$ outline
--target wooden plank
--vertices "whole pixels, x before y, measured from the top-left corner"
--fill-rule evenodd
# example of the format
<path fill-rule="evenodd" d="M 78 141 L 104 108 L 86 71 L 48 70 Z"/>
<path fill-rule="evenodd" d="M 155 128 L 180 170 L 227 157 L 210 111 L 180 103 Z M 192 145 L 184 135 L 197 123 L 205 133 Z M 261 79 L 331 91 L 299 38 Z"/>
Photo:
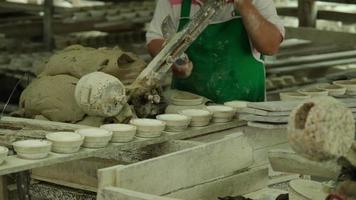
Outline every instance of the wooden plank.
<path fill-rule="evenodd" d="M 288 35 L 288 38 L 297 38 L 307 40 L 309 40 L 315 43 L 324 44 L 330 44 L 331 41 L 336 44 L 341 45 L 345 45 L 349 46 L 356 43 L 356 35 L 355 33 L 351 33 L 335 31 L 318 30 L 318 29 L 303 27 L 293 28 L 295 27 L 286 27 L 286 35 Z"/>
<path fill-rule="evenodd" d="M 289 117 L 287 116 L 261 116 L 249 114 L 240 114 L 239 117 L 239 119 L 247 121 L 261 122 L 270 123 L 275 123 L 279 124 L 284 123 L 288 123 Z"/>
<path fill-rule="evenodd" d="M 203 183 L 193 187 L 183 189 L 169 194 L 164 196 L 171 197 L 188 200 L 195 200 L 199 199 L 210 200 L 215 200 L 219 197 L 243 195 L 252 192 L 268 187 L 268 167 L 261 167 L 263 168 L 249 169 L 248 171 L 235 173 L 235 174 L 224 177 L 220 177 L 216 180 Z"/>
<path fill-rule="evenodd" d="M 249 121 L 248 124 L 248 126 L 253 127 L 267 129 L 273 130 L 274 129 L 280 129 L 287 128 L 287 124 L 274 124 L 261 122 L 257 122 Z"/>
<path fill-rule="evenodd" d="M 287 116 L 291 113 L 289 111 L 279 112 L 272 112 L 258 109 L 247 107 L 245 108 L 241 108 L 239 111 L 240 114 L 245 114 L 243 113 L 250 114 L 265 116 L 269 116 L 273 117 L 278 116 Z"/>
<path fill-rule="evenodd" d="M 162 195 L 188 187 L 193 186 L 242 169 L 246 168 L 253 163 L 252 148 L 249 144 L 246 137 L 242 133 L 238 133 L 221 140 L 205 144 L 192 148 L 133 164 L 126 166 L 119 166 L 116 171 L 116 186 L 136 191 L 158 195 Z M 175 180 L 173 181 L 161 181 L 163 180 Z"/>
<path fill-rule="evenodd" d="M 158 196 L 145 193 L 141 193 L 139 192 L 126 189 L 122 188 L 114 187 L 106 187 L 99 191 L 99 192 L 97 196 L 97 200 L 179 200 L 177 199 L 166 197 L 160 197 Z"/>
<path fill-rule="evenodd" d="M 336 161 L 320 162 L 311 161 L 307 159 L 302 157 L 291 151 L 281 150 L 271 150 L 268 156 L 273 170 L 308 175 L 336 179 L 341 171 L 341 166 L 337 165 Z"/>
<path fill-rule="evenodd" d="M 120 164 L 121 157 L 113 155 L 109 155 L 114 159 L 98 158 L 90 158 L 74 161 L 53 165 L 46 167 L 37 168 L 32 170 L 32 178 L 35 179 L 69 187 L 84 190 L 90 191 L 97 192 L 98 184 L 98 175 L 97 170 Z M 202 143 L 186 140 L 173 140 L 164 143 L 148 147 L 150 149 L 144 148 L 142 154 L 144 157 L 135 154 L 135 159 L 147 159 L 178 151 L 196 146 L 202 144 Z M 138 149 L 137 154 L 141 153 Z"/>
<path fill-rule="evenodd" d="M 57 122 L 40 120 L 32 119 L 21 118 L 9 117 L 3 117 L 1 118 L 0 119 L 0 127 L 9 128 L 13 127 L 14 128 L 19 128 L 40 129 L 50 131 L 72 131 L 83 128 L 87 128 L 91 126 L 88 126 L 74 124 Z"/>
<path fill-rule="evenodd" d="M 245 125 L 245 122 L 237 121 L 227 123 L 223 124 L 219 123 L 210 125 L 206 127 L 198 128 L 191 128 L 184 132 L 178 133 L 171 133 L 165 132 L 161 137 L 157 138 L 148 139 L 136 138 L 133 142 L 118 144 L 120 143 L 110 143 L 107 147 L 100 149 L 95 149 L 81 148 L 79 152 L 72 154 L 61 154 L 51 153 L 47 158 L 39 160 L 27 160 L 21 159 L 16 156 L 9 156 L 3 165 L 0 165 L 0 175 L 8 174 L 26 170 L 35 168 L 42 167 L 69 161 L 77 160 L 90 157 L 94 157 L 107 154 L 111 152 L 116 152 L 122 150 L 126 150 L 134 148 L 139 148 L 154 144 L 162 143 L 171 140 L 178 140 L 183 139 L 190 138 L 211 133 L 224 130 L 233 128 Z"/>
<path fill-rule="evenodd" d="M 316 1 L 314 0 L 298 0 L 298 11 L 299 27 L 316 27 L 317 11 Z"/>
<path fill-rule="evenodd" d="M 8 177 L 4 176 L 0 176 L 0 200 L 8 200 L 9 198 L 9 192 L 7 186 L 8 188 Z"/>

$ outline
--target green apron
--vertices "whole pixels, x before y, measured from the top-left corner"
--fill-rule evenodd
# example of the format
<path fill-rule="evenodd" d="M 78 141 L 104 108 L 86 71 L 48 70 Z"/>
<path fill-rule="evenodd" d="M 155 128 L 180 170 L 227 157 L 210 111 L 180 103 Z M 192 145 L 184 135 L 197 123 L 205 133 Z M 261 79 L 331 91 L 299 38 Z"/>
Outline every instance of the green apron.
<path fill-rule="evenodd" d="M 189 48 L 186 52 L 194 66 L 191 76 L 184 78 L 173 77 L 172 86 L 173 88 L 194 93 L 205 97 L 217 103 L 222 103 L 234 100 L 242 100 L 255 102 L 260 101 L 264 101 L 265 95 L 265 72 L 263 63 L 255 59 L 252 53 L 249 39 L 240 16 L 223 23 L 214 24 L 210 24 Z M 189 21 L 192 0 L 183 0 L 181 12 L 181 18 L 179 26 L 180 31 Z"/>

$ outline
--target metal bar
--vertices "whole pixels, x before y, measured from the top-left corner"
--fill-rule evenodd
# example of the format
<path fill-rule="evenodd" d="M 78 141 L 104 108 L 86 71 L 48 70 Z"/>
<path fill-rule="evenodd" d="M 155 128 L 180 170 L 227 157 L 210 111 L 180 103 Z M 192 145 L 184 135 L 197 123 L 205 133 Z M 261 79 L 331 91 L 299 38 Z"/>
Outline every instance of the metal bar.
<path fill-rule="evenodd" d="M 54 9 L 53 4 L 53 0 L 44 0 L 44 7 L 43 26 L 43 39 L 47 50 L 52 50 L 53 46 L 53 13 Z"/>

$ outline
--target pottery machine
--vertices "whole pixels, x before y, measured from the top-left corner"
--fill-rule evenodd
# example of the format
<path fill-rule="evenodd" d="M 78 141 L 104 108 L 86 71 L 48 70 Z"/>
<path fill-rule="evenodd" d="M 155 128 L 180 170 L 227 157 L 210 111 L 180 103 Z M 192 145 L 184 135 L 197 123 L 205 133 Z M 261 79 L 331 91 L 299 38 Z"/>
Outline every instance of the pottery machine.
<path fill-rule="evenodd" d="M 135 109 L 136 113 L 139 117 L 145 117 L 158 114 L 162 107 L 162 101 L 161 97 L 162 95 L 160 82 L 170 69 L 173 64 L 188 48 L 192 43 L 202 32 L 208 25 L 211 20 L 226 3 L 226 0 L 208 0 L 202 7 L 198 13 L 196 13 L 192 20 L 188 23 L 182 31 L 176 33 L 175 29 L 172 25 L 172 21 L 169 16 L 165 19 L 162 28 L 166 41 L 164 48 L 161 51 L 148 65 L 139 75 L 135 81 L 128 88 L 128 99 Z M 118 103 L 113 101 L 112 104 L 116 104 Z M 108 104 L 109 107 L 113 106 Z"/>

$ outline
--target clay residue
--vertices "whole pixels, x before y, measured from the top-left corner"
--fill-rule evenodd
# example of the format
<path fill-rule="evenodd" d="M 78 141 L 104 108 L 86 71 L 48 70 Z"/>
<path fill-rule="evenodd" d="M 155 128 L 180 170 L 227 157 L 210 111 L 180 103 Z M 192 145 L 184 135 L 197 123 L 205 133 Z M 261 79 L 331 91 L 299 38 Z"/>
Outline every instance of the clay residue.
<path fill-rule="evenodd" d="M 355 134 L 355 122 L 351 110 L 347 108 L 340 102 L 330 97 L 319 97 L 310 99 L 300 105 L 291 113 L 288 126 L 288 135 L 289 143 L 296 152 L 312 160 L 325 160 L 345 155 L 350 149 L 354 140 Z"/>

